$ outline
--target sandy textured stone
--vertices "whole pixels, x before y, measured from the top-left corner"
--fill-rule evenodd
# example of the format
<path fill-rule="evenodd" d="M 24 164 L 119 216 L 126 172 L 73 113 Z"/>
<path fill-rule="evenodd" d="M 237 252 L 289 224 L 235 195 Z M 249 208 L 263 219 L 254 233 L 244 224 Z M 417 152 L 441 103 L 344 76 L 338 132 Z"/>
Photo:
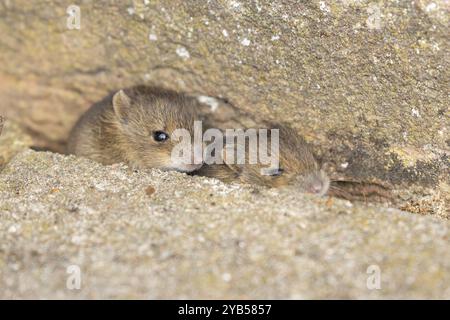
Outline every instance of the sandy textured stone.
<path fill-rule="evenodd" d="M 18 124 L 13 121 L 4 119 L 0 115 L 0 172 L 8 161 L 18 153 L 26 149 L 32 145 L 32 140 L 30 136 L 26 134 L 22 128 Z"/>
<path fill-rule="evenodd" d="M 435 217 L 415 215 L 388 208 L 355 204 L 339 200 L 304 195 L 291 188 L 272 190 L 236 185 L 226 185 L 216 180 L 158 171 L 133 172 L 123 165 L 105 167 L 87 160 L 47 153 L 27 151 L 15 157 L 0 174 L 0 298 L 297 298 L 450 298 L 450 270 L 449 221 Z M 69 266 L 78 266 L 81 272 L 81 290 L 69 290 L 66 286 Z M 381 270 L 381 290 L 369 290 L 366 285 L 370 265 Z"/>

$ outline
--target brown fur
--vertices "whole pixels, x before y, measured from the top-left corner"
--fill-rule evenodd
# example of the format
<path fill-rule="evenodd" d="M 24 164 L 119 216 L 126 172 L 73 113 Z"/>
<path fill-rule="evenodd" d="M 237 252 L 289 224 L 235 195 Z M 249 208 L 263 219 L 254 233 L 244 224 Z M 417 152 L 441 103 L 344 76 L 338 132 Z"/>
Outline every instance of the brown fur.
<path fill-rule="evenodd" d="M 261 165 L 252 165 L 247 162 L 243 165 L 230 164 L 226 163 L 222 164 L 205 165 L 196 173 L 200 175 L 217 178 L 225 182 L 237 182 L 256 185 L 260 185 L 268 187 L 279 187 L 289 185 L 294 185 L 304 192 L 333 196 L 350 200 L 387 199 L 391 198 L 389 188 L 373 183 L 346 180 L 342 181 L 338 180 L 330 180 L 322 169 L 321 170 L 310 148 L 303 138 L 287 125 L 283 124 L 266 124 L 266 128 L 276 128 L 280 129 L 280 168 L 284 170 L 277 176 L 260 175 Z"/>
<path fill-rule="evenodd" d="M 248 164 L 248 147 L 245 164 L 240 165 L 232 163 L 205 165 L 197 172 L 199 175 L 217 178 L 225 182 L 231 182 L 235 181 L 243 183 L 267 186 L 268 187 L 278 187 L 293 184 L 299 186 L 303 191 L 322 195 L 328 190 L 329 180 L 325 173 L 321 170 L 308 145 L 303 138 L 287 125 L 266 124 L 266 128 L 275 129 L 279 129 L 279 139 L 280 137 L 279 154 L 280 168 L 283 171 L 278 175 L 265 175 L 261 174 L 261 169 L 268 166 L 257 164 Z M 222 159 L 226 159 L 226 155 L 223 155 Z"/>
<path fill-rule="evenodd" d="M 200 167 L 196 165 L 183 165 L 173 164 L 171 160 L 171 153 L 174 146 L 177 142 L 170 139 L 164 142 L 158 142 L 153 139 L 153 133 L 157 131 L 163 131 L 171 135 L 174 129 L 185 128 L 194 136 L 193 129 L 194 122 L 197 118 L 195 105 L 193 100 L 181 94 L 162 89 L 143 86 L 136 86 L 110 95 L 92 106 L 79 120 L 71 132 L 68 145 L 68 151 L 73 154 L 91 159 L 106 165 L 120 162 L 124 162 L 135 168 L 157 168 L 165 170 L 191 171 Z"/>

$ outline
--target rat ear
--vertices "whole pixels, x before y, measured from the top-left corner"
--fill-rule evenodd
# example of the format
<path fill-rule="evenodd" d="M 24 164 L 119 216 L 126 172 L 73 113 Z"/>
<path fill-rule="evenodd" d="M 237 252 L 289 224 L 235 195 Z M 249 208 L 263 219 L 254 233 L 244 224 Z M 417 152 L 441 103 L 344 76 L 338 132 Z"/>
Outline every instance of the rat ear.
<path fill-rule="evenodd" d="M 119 90 L 118 92 L 113 95 L 112 102 L 113 108 L 115 113 L 119 120 L 123 122 L 127 122 L 129 111 L 131 105 L 131 101 L 130 99 L 123 90 Z"/>

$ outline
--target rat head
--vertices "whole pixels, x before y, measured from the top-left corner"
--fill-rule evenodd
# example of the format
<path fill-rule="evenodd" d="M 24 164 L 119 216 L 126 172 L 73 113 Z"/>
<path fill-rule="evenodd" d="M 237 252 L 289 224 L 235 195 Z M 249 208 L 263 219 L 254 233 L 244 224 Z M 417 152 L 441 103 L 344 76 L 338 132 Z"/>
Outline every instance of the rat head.
<path fill-rule="evenodd" d="M 119 136 L 120 144 L 125 148 L 124 153 L 131 164 L 137 168 L 157 168 L 163 170 L 173 170 L 183 172 L 189 172 L 199 169 L 203 164 L 194 162 L 194 153 L 202 152 L 192 144 L 192 161 L 183 164 L 172 157 L 172 150 L 178 143 L 171 135 L 177 129 L 184 129 L 189 132 L 190 137 L 194 138 L 194 122 L 196 118 L 195 106 L 193 101 L 185 96 L 169 91 L 141 86 L 116 92 L 112 99 L 115 120 L 119 127 Z"/>
<path fill-rule="evenodd" d="M 319 196 L 324 196 L 328 192 L 330 184 L 330 180 L 326 174 L 323 170 L 320 170 L 304 175 L 297 176 L 295 185 L 299 187 L 303 192 L 315 194 Z"/>
<path fill-rule="evenodd" d="M 293 185 L 297 186 L 304 192 L 320 195 L 324 195 L 328 191 L 329 185 L 329 180 L 325 172 L 321 170 L 309 146 L 301 136 L 287 125 L 272 126 L 279 129 L 279 149 L 278 153 L 279 159 L 279 164 L 278 168 L 264 170 L 266 174 L 261 174 L 261 169 L 264 166 L 256 165 L 246 165 L 243 169 L 242 176 L 244 181 L 251 183 L 255 183 L 265 185 L 269 187 L 278 187 L 288 185 Z"/>

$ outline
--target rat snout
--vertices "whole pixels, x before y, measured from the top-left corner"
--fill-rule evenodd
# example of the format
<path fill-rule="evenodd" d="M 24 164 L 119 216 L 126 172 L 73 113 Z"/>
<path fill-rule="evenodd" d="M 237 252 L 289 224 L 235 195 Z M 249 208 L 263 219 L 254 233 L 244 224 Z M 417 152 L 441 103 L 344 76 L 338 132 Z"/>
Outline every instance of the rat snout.
<path fill-rule="evenodd" d="M 186 173 L 195 171 L 201 168 L 203 164 L 203 162 L 199 164 L 189 163 L 172 162 L 171 167 L 170 165 L 170 170 L 173 170 L 181 172 L 186 172 Z"/>
<path fill-rule="evenodd" d="M 195 171 L 199 169 L 203 166 L 203 149 L 201 144 L 199 145 L 194 144 L 189 147 L 183 157 L 173 157 L 172 155 L 171 162 L 171 166 L 172 170 L 175 170 L 181 172 L 191 172 Z"/>
<path fill-rule="evenodd" d="M 330 182 L 328 177 L 324 171 L 320 169 L 320 171 L 310 174 L 306 176 L 303 182 L 303 186 L 306 192 L 314 194 L 321 196 L 325 195 L 328 191 Z"/>
<path fill-rule="evenodd" d="M 197 170 L 201 168 L 203 164 L 202 163 L 200 164 L 186 164 L 178 165 L 177 167 L 177 171 L 184 172 L 192 172 Z"/>

